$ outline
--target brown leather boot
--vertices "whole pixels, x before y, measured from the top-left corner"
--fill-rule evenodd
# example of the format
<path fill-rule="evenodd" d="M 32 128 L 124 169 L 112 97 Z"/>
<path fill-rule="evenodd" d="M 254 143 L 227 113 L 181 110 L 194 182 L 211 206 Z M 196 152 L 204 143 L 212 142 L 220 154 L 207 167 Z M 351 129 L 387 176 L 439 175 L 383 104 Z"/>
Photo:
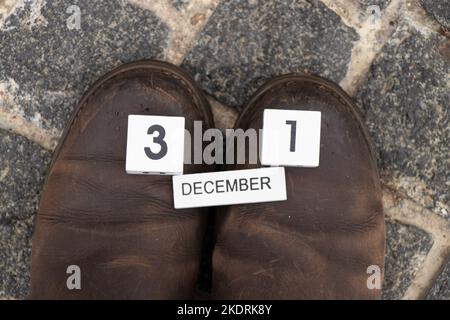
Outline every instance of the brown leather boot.
<path fill-rule="evenodd" d="M 263 86 L 254 96 L 237 121 L 236 128 L 261 128 L 263 111 L 267 108 L 314 110 L 322 112 L 320 168 L 286 168 L 287 201 L 279 202 L 229 206 L 217 214 L 217 240 L 213 256 L 213 297 L 221 299 L 365 299 L 380 298 L 381 289 L 368 289 L 367 282 L 376 286 L 376 278 L 368 279 L 372 275 L 376 276 L 377 265 L 383 275 L 385 239 L 380 183 L 375 160 L 367 132 L 357 108 L 345 93 L 335 85 L 318 77 L 295 75 L 288 75 L 277 78 Z M 228 166 L 229 170 L 253 167 L 255 166 L 241 166 Z"/>
<path fill-rule="evenodd" d="M 175 299 L 192 297 L 198 276 L 206 214 L 199 209 L 174 210 L 171 176 L 128 175 L 125 171 L 127 128 L 128 114 L 182 116 L 186 118 L 186 129 L 193 131 L 193 120 L 201 120 L 205 129 L 214 126 L 210 108 L 202 93 L 185 73 L 177 67 L 164 63 L 152 61 L 142 61 L 120 67 L 99 80 L 81 101 L 55 154 L 40 204 L 33 241 L 30 298 L 35 299 Z M 70 265 L 79 266 L 81 273 L 81 290 L 69 290 L 66 283 L 71 274 L 66 273 Z M 208 171 L 207 167 L 186 165 L 183 172 L 190 173 Z"/>

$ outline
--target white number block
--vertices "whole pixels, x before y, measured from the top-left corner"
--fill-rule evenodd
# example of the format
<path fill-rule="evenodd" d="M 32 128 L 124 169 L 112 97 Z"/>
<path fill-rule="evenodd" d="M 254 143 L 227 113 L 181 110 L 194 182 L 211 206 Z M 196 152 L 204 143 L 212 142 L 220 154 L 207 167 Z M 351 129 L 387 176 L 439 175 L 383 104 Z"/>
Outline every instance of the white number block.
<path fill-rule="evenodd" d="M 129 115 L 128 120 L 127 146 L 126 157 L 126 172 L 130 174 L 178 175 L 183 173 L 184 155 L 184 151 L 185 117 Z"/>
<path fill-rule="evenodd" d="M 317 111 L 285 110 L 275 109 L 264 109 L 263 128 L 261 155 L 261 165 L 274 166 L 313 167 L 319 167 L 320 149 L 321 119 L 321 112 Z"/>
<path fill-rule="evenodd" d="M 278 167 L 274 168 L 267 168 L 229 171 L 173 176 L 173 185 L 174 205 L 176 209 L 229 205 L 234 204 L 252 203 L 282 201 L 287 199 L 285 173 L 284 167 Z"/>

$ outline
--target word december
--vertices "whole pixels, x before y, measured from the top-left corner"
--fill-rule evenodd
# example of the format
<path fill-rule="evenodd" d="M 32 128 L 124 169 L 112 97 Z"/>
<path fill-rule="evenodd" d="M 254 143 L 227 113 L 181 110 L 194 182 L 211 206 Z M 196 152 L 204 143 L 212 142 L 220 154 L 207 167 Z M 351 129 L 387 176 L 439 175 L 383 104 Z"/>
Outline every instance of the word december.
<path fill-rule="evenodd" d="M 238 170 L 204 173 L 181 175 L 177 175 L 173 176 L 174 207 L 177 209 L 218 206 L 236 204 L 278 201 L 283 201 L 287 199 L 286 188 L 285 171 L 284 167 L 272 167 L 265 168 Z"/>
<path fill-rule="evenodd" d="M 255 191 L 264 190 L 265 187 L 271 189 L 269 177 L 254 177 L 250 178 L 244 178 L 229 180 L 230 179 L 213 181 L 209 180 L 204 182 L 182 183 L 182 196 L 191 195 L 196 195 L 218 193 L 234 192 L 251 191 Z"/>

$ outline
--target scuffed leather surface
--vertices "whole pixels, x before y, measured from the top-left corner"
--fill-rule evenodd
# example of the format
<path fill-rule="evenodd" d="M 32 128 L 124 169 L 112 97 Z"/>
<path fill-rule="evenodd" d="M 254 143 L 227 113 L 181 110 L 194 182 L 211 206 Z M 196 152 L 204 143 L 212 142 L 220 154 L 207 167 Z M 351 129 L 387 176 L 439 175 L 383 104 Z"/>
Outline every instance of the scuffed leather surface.
<path fill-rule="evenodd" d="M 262 128 L 262 112 L 266 108 L 313 110 L 322 112 L 320 168 L 286 168 L 287 201 L 280 202 L 240 205 L 225 207 L 217 214 L 217 241 L 213 257 L 213 297 L 221 299 L 375 299 L 380 297 L 381 290 L 368 290 L 366 283 L 369 276 L 366 272 L 369 265 L 378 265 L 383 271 L 385 242 L 384 223 L 380 185 L 376 165 L 361 121 L 357 117 L 355 107 L 346 102 L 336 90 L 320 81 L 302 78 L 288 79 L 275 83 L 253 100 L 236 125 L 239 129 Z M 227 166 L 229 170 L 255 167 L 249 165 Z"/>
<path fill-rule="evenodd" d="M 203 128 L 213 126 L 208 104 L 200 92 L 181 71 L 170 66 L 156 62 L 143 62 L 132 67 L 125 67 L 100 81 L 83 100 L 54 159 L 41 200 L 33 239 L 30 299 L 173 299 L 190 298 L 193 294 L 198 275 L 202 243 L 207 212 L 199 209 L 175 210 L 173 205 L 171 176 L 128 175 L 125 171 L 127 120 L 128 114 L 186 116 L 186 128 L 192 130 L 194 120 L 204 120 Z M 68 290 L 66 286 L 67 277 L 66 270 L 69 265 L 78 265 L 81 269 L 81 290 Z M 199 166 L 185 165 L 185 173 L 206 171 L 211 168 Z"/>

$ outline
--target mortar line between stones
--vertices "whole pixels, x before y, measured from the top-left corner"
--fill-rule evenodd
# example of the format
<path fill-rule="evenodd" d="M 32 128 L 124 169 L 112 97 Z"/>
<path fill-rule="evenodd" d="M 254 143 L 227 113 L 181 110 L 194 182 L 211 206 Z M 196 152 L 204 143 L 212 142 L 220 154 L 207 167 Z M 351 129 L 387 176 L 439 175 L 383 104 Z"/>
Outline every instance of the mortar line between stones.
<path fill-rule="evenodd" d="M 406 4 L 405 15 L 407 19 L 419 29 L 423 32 L 428 33 L 430 32 L 439 34 L 439 35 L 448 37 L 449 36 L 444 34 L 446 30 L 444 26 L 440 24 L 438 20 L 428 14 L 421 4 L 419 0 L 405 0 Z"/>
<path fill-rule="evenodd" d="M 0 129 L 17 134 L 39 145 L 43 148 L 49 151 L 53 151 L 55 149 L 59 139 L 59 135 L 53 133 L 37 126 L 33 123 L 25 119 L 21 116 L 13 112 L 9 112 L 0 106 Z"/>
<path fill-rule="evenodd" d="M 413 280 L 402 298 L 404 300 L 414 300 L 426 298 L 436 280 L 450 257 L 450 245 L 434 242 L 425 259 L 420 270 L 416 274 Z"/>
<path fill-rule="evenodd" d="M 386 214 L 395 220 L 408 225 L 419 228 L 434 236 L 437 239 L 446 243 L 450 246 L 450 222 L 439 216 L 435 213 L 421 206 L 406 196 L 395 191 L 384 185 L 383 192 L 383 202 Z"/>
<path fill-rule="evenodd" d="M 323 4 L 336 13 L 341 19 L 344 24 L 358 31 L 361 27 L 363 12 L 359 3 L 357 0 L 320 0 Z"/>
<path fill-rule="evenodd" d="M 450 222 L 449 222 L 404 196 L 389 189 L 385 189 L 383 199 L 386 215 L 394 220 L 406 225 L 418 228 L 426 232 L 431 235 L 433 241 L 433 245 L 427 254 L 425 260 L 409 286 L 402 299 L 408 300 L 425 298 L 448 260 L 450 259 Z"/>
<path fill-rule="evenodd" d="M 175 9 L 167 0 L 128 0 L 129 2 L 152 12 L 168 26 L 169 30 L 169 37 L 167 47 L 165 53 L 165 60 L 176 65 L 180 65 L 189 51 L 191 50 L 198 36 L 201 32 L 219 3 L 219 0 L 193 0 L 184 8 L 180 10 Z"/>
<path fill-rule="evenodd" d="M 373 62 L 382 50 L 385 44 L 389 41 L 397 26 L 391 22 L 398 21 L 403 3 L 403 0 L 392 0 L 386 9 L 384 9 L 379 19 L 374 22 L 371 17 L 360 23 L 360 27 L 356 29 L 360 37 L 358 41 L 352 49 L 350 61 L 347 73 L 344 78 L 340 83 L 341 87 L 351 96 L 355 96 L 358 90 L 366 80 Z"/>
<path fill-rule="evenodd" d="M 340 85 L 350 96 L 355 96 L 358 90 L 364 83 L 370 71 L 370 67 L 397 28 L 393 23 L 397 21 L 402 14 L 410 21 L 410 23 L 423 32 L 436 32 L 443 36 L 442 27 L 438 22 L 431 19 L 417 0 L 392 0 L 388 6 L 382 12 L 380 18 L 374 24 L 371 16 L 363 20 L 365 14 L 359 4 L 356 0 L 321 0 L 327 7 L 335 12 L 342 19 L 343 23 L 352 28 L 359 34 L 360 38 L 353 47 L 347 73 L 340 83 Z"/>
<path fill-rule="evenodd" d="M 238 113 L 236 109 L 225 105 L 218 101 L 214 97 L 207 95 L 208 102 L 211 106 L 212 111 L 216 128 L 222 129 L 222 130 L 235 128 L 233 127 L 238 117 Z"/>

